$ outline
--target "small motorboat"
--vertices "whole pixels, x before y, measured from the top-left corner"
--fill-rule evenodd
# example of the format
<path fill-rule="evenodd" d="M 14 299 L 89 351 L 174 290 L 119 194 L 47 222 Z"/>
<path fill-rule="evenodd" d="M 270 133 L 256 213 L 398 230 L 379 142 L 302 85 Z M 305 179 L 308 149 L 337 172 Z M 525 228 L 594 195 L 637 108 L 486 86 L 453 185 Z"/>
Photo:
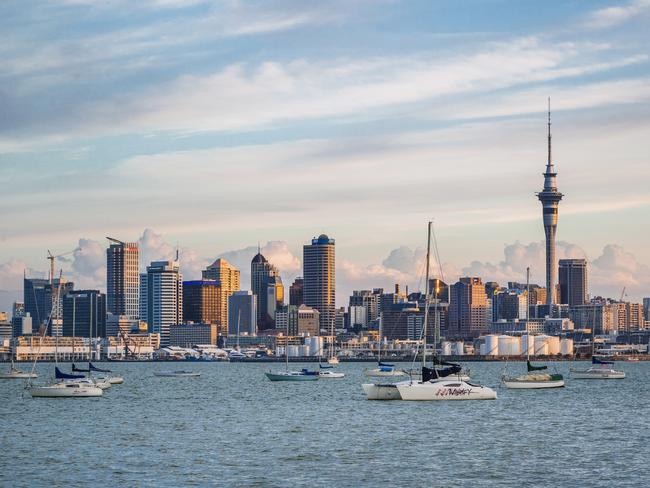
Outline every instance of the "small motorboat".
<path fill-rule="evenodd" d="M 337 379 L 344 378 L 345 374 L 341 372 L 332 371 L 328 370 L 324 370 L 326 371 L 322 371 L 318 372 L 318 376 L 321 378 L 326 379 Z"/>
<path fill-rule="evenodd" d="M 163 377 L 198 377 L 202 374 L 200 372 L 196 372 L 180 370 L 178 371 L 164 371 L 154 372 L 154 376 Z"/>

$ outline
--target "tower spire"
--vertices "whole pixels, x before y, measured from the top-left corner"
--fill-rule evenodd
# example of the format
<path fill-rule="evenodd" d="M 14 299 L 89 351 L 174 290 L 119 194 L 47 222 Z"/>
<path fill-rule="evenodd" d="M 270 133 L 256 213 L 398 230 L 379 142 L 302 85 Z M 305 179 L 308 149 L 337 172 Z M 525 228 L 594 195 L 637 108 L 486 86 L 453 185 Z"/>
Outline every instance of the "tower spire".
<path fill-rule="evenodd" d="M 550 101 L 550 97 L 548 97 L 548 160 L 547 165 L 549 168 L 552 166 L 551 145 L 551 114 Z"/>

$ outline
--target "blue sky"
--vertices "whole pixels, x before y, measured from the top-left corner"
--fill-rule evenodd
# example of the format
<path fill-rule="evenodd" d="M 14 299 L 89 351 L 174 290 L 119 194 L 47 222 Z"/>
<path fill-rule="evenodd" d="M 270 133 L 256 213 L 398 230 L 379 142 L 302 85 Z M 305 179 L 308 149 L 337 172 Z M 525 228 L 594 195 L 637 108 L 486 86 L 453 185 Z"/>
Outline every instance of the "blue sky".
<path fill-rule="evenodd" d="M 553 97 L 553 149 L 563 193 L 558 234 L 561 255 L 586 256 L 592 264 L 591 293 L 617 296 L 626 285 L 632 298 L 650 295 L 647 215 L 650 208 L 650 112 L 650 1 L 342 1 L 231 1 L 153 0 L 140 2 L 67 0 L 63 1 L 3 2 L 0 6 L 0 182 L 4 191 L 0 206 L 0 311 L 19 291 L 22 269 L 45 270 L 45 250 L 78 250 L 70 261 L 60 263 L 75 280 L 87 286 L 102 286 L 102 251 L 106 234 L 150 244 L 153 259 L 178 245 L 184 250 L 186 275 L 192 278 L 204 263 L 224 253 L 244 264 L 259 240 L 285 269 L 287 280 L 299 272 L 300 246 L 323 231 L 337 239 L 339 301 L 353 288 L 403 281 L 417 287 L 426 220 L 434 217 L 442 256 L 448 276 L 477 272 L 487 279 L 520 279 L 527 263 L 533 266 L 533 276 L 540 280 L 541 209 L 533 193 L 541 188 L 546 151 L 545 98 Z"/>

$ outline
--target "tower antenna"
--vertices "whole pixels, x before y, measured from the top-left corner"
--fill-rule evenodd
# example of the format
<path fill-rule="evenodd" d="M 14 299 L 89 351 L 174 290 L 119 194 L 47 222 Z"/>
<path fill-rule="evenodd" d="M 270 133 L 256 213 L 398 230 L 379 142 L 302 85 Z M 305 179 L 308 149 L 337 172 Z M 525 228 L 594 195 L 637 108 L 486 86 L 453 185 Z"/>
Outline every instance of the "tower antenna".
<path fill-rule="evenodd" d="M 551 150 L 551 118 L 550 97 L 548 97 L 548 163 L 549 167 L 552 163 Z"/>

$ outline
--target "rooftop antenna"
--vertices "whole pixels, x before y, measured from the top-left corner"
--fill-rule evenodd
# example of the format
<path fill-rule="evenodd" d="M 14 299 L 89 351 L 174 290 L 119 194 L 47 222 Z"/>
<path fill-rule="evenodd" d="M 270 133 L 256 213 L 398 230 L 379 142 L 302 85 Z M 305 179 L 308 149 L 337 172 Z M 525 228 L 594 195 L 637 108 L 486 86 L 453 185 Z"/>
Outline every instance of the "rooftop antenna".
<path fill-rule="evenodd" d="M 550 97 L 548 97 L 548 166 L 552 165 L 551 159 L 552 161 L 551 154 L 551 118 Z"/>

